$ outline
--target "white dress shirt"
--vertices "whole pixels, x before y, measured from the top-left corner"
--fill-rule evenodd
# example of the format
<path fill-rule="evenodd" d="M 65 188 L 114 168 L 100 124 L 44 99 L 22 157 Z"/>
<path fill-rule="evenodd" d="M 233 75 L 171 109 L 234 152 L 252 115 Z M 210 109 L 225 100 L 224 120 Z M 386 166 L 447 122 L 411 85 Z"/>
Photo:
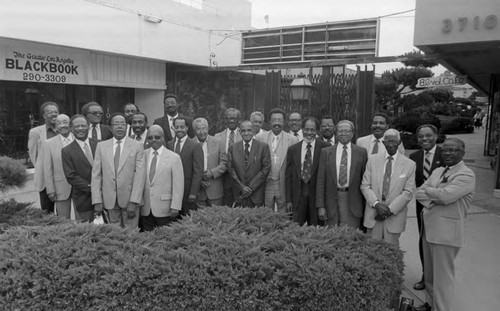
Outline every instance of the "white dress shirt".
<path fill-rule="evenodd" d="M 147 179 L 145 180 L 149 181 L 149 175 L 151 168 L 151 163 L 154 156 L 154 154 L 155 150 L 152 148 L 150 148 L 150 155 L 147 162 Z M 156 152 L 158 153 L 157 157 L 156 168 L 155 172 L 157 172 L 159 161 L 160 163 L 159 159 L 165 147 L 162 145 Z"/>
<path fill-rule="evenodd" d="M 307 145 L 308 143 L 304 140 L 302 141 L 301 156 L 301 169 L 302 171 L 305 159 L 305 158 L 307 151 Z M 316 140 L 316 139 L 310 143 L 311 145 L 311 163 L 312 163 L 314 155 L 314 151 Z"/>
<path fill-rule="evenodd" d="M 124 144 L 126 139 L 126 136 L 119 141 L 121 141 L 120 146 L 120 155 L 124 154 L 123 153 Z M 113 156 L 115 156 L 116 149 L 117 143 L 118 140 L 114 137 L 112 138 L 113 144 Z"/>

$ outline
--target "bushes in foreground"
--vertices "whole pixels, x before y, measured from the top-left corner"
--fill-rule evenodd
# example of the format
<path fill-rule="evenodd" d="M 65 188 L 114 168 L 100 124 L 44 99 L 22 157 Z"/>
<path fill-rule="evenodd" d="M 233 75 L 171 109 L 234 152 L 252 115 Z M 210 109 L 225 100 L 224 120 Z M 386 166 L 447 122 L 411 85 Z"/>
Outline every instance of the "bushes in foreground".
<path fill-rule="evenodd" d="M 217 207 L 195 211 L 192 216 L 170 226 L 148 233 L 140 234 L 109 225 L 71 224 L 43 227 L 14 228 L 0 236 L 0 304 L 7 310 L 256 310 L 382 310 L 401 287 L 403 267 L 402 253 L 384 242 L 371 240 L 361 233 L 345 227 L 329 228 L 300 227 L 288 220 L 286 215 L 275 213 L 267 209 L 234 209 Z"/>
<path fill-rule="evenodd" d="M 22 187 L 26 182 L 27 178 L 26 167 L 19 162 L 9 157 L 4 156 L 0 156 L 0 194 L 4 193 L 17 187 Z"/>

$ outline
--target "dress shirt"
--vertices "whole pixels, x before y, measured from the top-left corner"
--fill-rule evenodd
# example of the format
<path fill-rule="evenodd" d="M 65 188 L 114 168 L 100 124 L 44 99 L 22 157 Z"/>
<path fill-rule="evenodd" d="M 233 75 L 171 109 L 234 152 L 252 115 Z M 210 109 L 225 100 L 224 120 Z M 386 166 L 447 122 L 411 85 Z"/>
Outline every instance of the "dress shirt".
<path fill-rule="evenodd" d="M 146 140 L 147 133 L 146 131 L 140 134 L 140 138 L 139 143 L 140 141 L 143 145 L 144 144 Z M 134 133 L 133 132 L 131 136 L 128 137 L 130 137 L 135 140 L 136 140 L 136 134 Z"/>
<path fill-rule="evenodd" d="M 147 162 L 147 168 L 146 166 L 147 174 L 147 179 L 145 180 L 149 181 L 150 180 L 149 178 L 150 168 L 152 160 L 153 159 L 155 150 L 152 148 L 150 148 L 150 155 Z M 158 172 L 158 165 L 160 161 L 159 160 L 162 153 L 165 148 L 163 145 L 156 151 L 158 153 L 157 157 L 156 168 L 156 175 Z"/>
<path fill-rule="evenodd" d="M 174 124 L 173 123 L 175 119 L 180 115 L 178 113 L 174 116 L 167 115 L 169 122 L 171 134 L 173 138 L 176 138 L 175 132 L 173 128 Z"/>
<path fill-rule="evenodd" d="M 202 146 L 202 148 L 204 156 L 204 172 L 207 171 L 207 167 L 208 153 L 208 147 L 207 140 L 203 141 L 205 142 L 200 142 L 200 143 Z"/>
<path fill-rule="evenodd" d="M 121 141 L 120 146 L 120 156 L 124 155 L 123 154 L 123 150 L 126 138 L 126 136 L 119 141 Z M 112 138 L 113 144 L 113 157 L 115 154 L 117 143 L 118 140 L 114 137 Z"/>
<path fill-rule="evenodd" d="M 307 151 L 307 144 L 308 144 L 305 139 L 302 141 L 301 154 L 301 170 L 303 170 L 303 166 L 304 164 L 305 158 Z M 311 145 L 311 163 L 312 163 L 314 156 L 314 152 L 315 144 L 316 140 L 314 140 L 310 143 Z"/>
<path fill-rule="evenodd" d="M 229 128 L 225 128 L 227 129 L 226 134 L 226 142 L 225 147 L 226 145 L 226 153 L 228 152 L 229 144 L 229 142 L 231 131 Z M 237 127 L 233 132 L 234 132 L 234 142 L 232 143 L 236 143 L 237 139 L 237 134 L 239 131 Z"/>
<path fill-rule="evenodd" d="M 301 128 L 298 132 L 297 130 L 297 135 L 294 134 L 296 133 L 291 130 L 290 130 L 289 134 L 293 135 L 293 136 L 298 138 L 298 142 L 299 141 L 303 140 L 303 133 Z"/>
<path fill-rule="evenodd" d="M 182 152 L 182 150 L 183 146 L 186 141 L 188 137 L 186 134 L 182 139 L 181 137 L 180 143 L 180 147 L 179 147 Z M 176 146 L 178 142 L 178 138 L 175 136 L 174 144 L 173 146 L 175 151 Z"/>
<path fill-rule="evenodd" d="M 335 143 L 335 136 L 333 136 L 330 140 L 332 141 L 329 143 L 333 146 Z M 323 141 L 327 142 L 328 144 L 328 139 L 327 139 L 323 137 L 322 136 Z"/>
<path fill-rule="evenodd" d="M 434 156 L 436 151 L 436 146 L 438 145 L 435 145 L 432 149 L 428 151 L 429 155 L 429 160 L 432 166 Z M 424 151 L 423 162 L 422 160 L 423 166 L 424 167 L 425 167 L 425 163 L 426 155 L 427 151 L 423 150 Z M 430 175 L 432 172 L 428 175 L 430 176 Z"/>
<path fill-rule="evenodd" d="M 89 138 L 87 137 L 88 138 L 84 141 L 77 139 L 75 139 L 78 144 L 82 150 L 85 155 L 84 145 L 86 144 L 88 145 L 90 150 L 92 150 L 89 142 Z"/>
<path fill-rule="evenodd" d="M 97 138 L 98 141 L 102 140 L 102 138 L 100 124 L 98 123 L 95 128 L 96 128 Z M 92 124 L 91 123 L 89 130 L 89 136 L 92 137 L 92 130 L 94 125 Z"/>
<path fill-rule="evenodd" d="M 391 173 L 391 178 L 394 172 L 394 168 L 399 152 L 396 152 L 392 157 L 393 159 L 391 164 L 392 168 Z M 389 156 L 390 156 L 386 150 L 385 155 L 385 157 L 383 173 L 385 176 L 385 170 Z"/>
<path fill-rule="evenodd" d="M 351 157 L 352 149 L 350 141 L 347 145 L 346 143 L 347 149 L 346 148 L 347 154 L 347 181 L 346 185 L 341 185 L 339 183 L 341 159 L 342 159 L 343 147 L 344 145 L 340 143 L 338 145 L 337 143 L 336 154 L 336 162 L 337 186 L 340 187 L 347 187 L 345 186 L 350 184 L 349 183 L 350 169 L 351 161 Z"/>
<path fill-rule="evenodd" d="M 253 138 L 248 142 L 249 144 L 249 152 L 251 151 L 252 145 L 254 139 Z M 246 143 L 243 139 L 242 141 L 243 147 L 243 151 L 245 151 L 245 145 Z"/>
<path fill-rule="evenodd" d="M 73 142 L 74 138 L 73 134 L 71 133 L 67 136 L 69 137 L 65 137 L 61 135 L 59 135 L 61 139 L 63 146 L 64 147 L 68 145 L 72 142 Z"/>
<path fill-rule="evenodd" d="M 51 126 L 46 125 L 46 139 L 49 139 L 54 137 L 58 135 L 57 131 L 56 131 L 50 127 Z"/>

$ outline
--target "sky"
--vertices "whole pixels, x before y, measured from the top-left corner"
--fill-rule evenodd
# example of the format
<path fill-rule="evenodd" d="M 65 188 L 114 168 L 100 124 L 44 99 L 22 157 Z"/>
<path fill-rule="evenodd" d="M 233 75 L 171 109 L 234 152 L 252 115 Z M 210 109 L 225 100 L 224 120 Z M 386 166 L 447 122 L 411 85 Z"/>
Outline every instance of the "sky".
<path fill-rule="evenodd" d="M 284 26 L 299 25 L 381 17 L 379 45 L 379 56 L 397 56 L 416 49 L 413 45 L 414 19 L 415 0 L 350 0 L 346 1 L 330 0 L 249 0 L 252 4 L 252 26 L 258 28 L 272 28 Z M 377 63 L 374 70 L 380 74 L 384 71 L 405 66 L 400 63 Z M 440 75 L 445 69 L 441 66 L 430 69 Z M 387 17 L 382 17 L 388 15 L 409 10 L 413 11 L 398 15 Z M 265 20 L 265 15 L 269 15 L 269 24 Z M 370 63 L 368 69 L 372 68 Z"/>

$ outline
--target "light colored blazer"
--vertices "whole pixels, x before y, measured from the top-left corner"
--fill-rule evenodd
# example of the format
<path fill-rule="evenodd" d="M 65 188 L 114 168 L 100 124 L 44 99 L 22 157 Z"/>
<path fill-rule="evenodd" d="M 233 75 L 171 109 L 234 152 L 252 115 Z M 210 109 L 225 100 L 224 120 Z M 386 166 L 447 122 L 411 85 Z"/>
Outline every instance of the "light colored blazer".
<path fill-rule="evenodd" d="M 56 136 L 44 142 L 45 146 L 44 150 L 43 163 L 44 177 L 47 194 L 56 193 L 56 201 L 62 201 L 68 199 L 71 193 L 72 186 L 67 181 L 63 168 L 61 152 L 63 145 L 60 134 Z"/>
<path fill-rule="evenodd" d="M 356 144 L 357 145 L 366 149 L 368 153 L 368 156 L 371 156 L 371 152 L 373 147 L 372 138 L 373 138 L 373 134 L 369 134 L 371 135 L 364 136 L 357 139 Z M 384 154 L 386 153 L 386 149 L 382 142 L 380 142 L 379 144 L 378 153 L 376 154 Z M 405 149 L 403 145 L 403 143 L 401 143 L 398 147 L 398 151 L 399 153 L 404 155 L 405 153 Z"/>
<path fill-rule="evenodd" d="M 153 216 L 158 217 L 167 217 L 172 215 L 172 210 L 180 211 L 182 207 L 182 203 L 184 190 L 184 176 L 182 162 L 180 156 L 174 152 L 164 148 L 158 160 L 157 167 L 155 174 L 151 183 L 149 181 L 149 167 L 146 168 L 146 180 L 144 184 L 144 204 L 141 208 L 141 216 L 148 216 L 152 212 Z M 145 163 L 147 166 L 151 151 L 151 147 L 143 151 Z"/>
<path fill-rule="evenodd" d="M 96 149 L 92 173 L 91 189 L 92 193 L 92 204 L 104 203 L 105 209 L 113 209 L 116 201 L 121 208 L 126 208 L 129 202 L 141 204 L 143 194 L 145 178 L 145 169 L 143 147 L 141 143 L 129 138 L 125 138 L 123 149 L 121 153 L 118 169 L 115 182 L 115 175 L 113 151 L 113 139 L 99 142 Z"/>
<path fill-rule="evenodd" d="M 213 179 L 202 182 L 210 184 L 206 189 L 202 188 L 197 196 L 198 200 L 205 200 L 208 196 L 208 199 L 217 199 L 223 197 L 223 185 L 222 176 L 227 170 L 227 155 L 223 147 L 223 144 L 220 139 L 214 137 L 209 135 L 207 138 L 207 148 L 208 152 L 207 161 L 207 169 L 213 174 Z"/>
<path fill-rule="evenodd" d="M 388 231 L 392 233 L 400 233 L 405 230 L 407 213 L 408 209 L 407 206 L 413 198 L 415 190 L 415 162 L 409 159 L 402 154 L 398 154 L 391 177 L 389 191 L 385 203 L 388 204 L 389 208 L 394 215 L 385 220 Z M 366 168 L 361 185 L 361 190 L 366 200 L 364 219 L 364 226 L 368 228 L 373 228 L 376 222 L 375 218 L 377 213 L 373 206 L 376 201 L 382 201 L 382 193 L 385 163 L 385 153 L 369 156 Z"/>
<path fill-rule="evenodd" d="M 228 152 L 226 144 L 227 133 L 231 131 L 227 128 L 226 129 L 220 132 L 215 134 L 214 136 L 221 141 L 223 148 L 223 149 L 226 153 Z M 242 140 L 242 138 L 238 127 L 235 131 L 235 135 L 234 142 L 236 142 Z"/>
<path fill-rule="evenodd" d="M 45 187 L 44 172 L 42 168 L 43 162 L 43 157 L 44 153 L 42 149 L 43 147 L 42 143 L 46 141 L 47 137 L 46 130 L 46 124 L 33 128 L 29 132 L 28 147 L 28 151 L 31 161 L 35 168 L 34 177 L 34 184 L 37 191 L 42 191 Z"/>
<path fill-rule="evenodd" d="M 467 212 L 472 200 L 475 187 L 475 173 L 465 165 L 463 161 L 451 168 L 445 175 L 448 181 L 442 182 L 441 176 L 445 168 L 441 167 L 435 169 L 429 178 L 417 191 L 415 195 L 416 199 L 425 207 L 422 212 L 426 238 L 428 242 L 458 247 L 463 247 L 465 240 L 465 234 L 464 229 Z"/>
<path fill-rule="evenodd" d="M 277 155 L 276 164 L 275 162 L 274 156 L 272 148 L 272 142 L 274 134 L 270 131 L 264 133 L 258 134 L 255 139 L 265 143 L 269 146 L 270 153 L 271 159 L 271 170 L 268 176 L 268 181 L 271 177 L 273 168 L 276 165 L 278 166 L 280 171 L 279 176 L 279 185 L 282 195 L 286 195 L 285 186 L 286 159 L 288 148 L 299 141 L 298 141 L 297 137 L 282 131 L 282 139 L 280 140 L 276 149 L 276 157 Z"/>

